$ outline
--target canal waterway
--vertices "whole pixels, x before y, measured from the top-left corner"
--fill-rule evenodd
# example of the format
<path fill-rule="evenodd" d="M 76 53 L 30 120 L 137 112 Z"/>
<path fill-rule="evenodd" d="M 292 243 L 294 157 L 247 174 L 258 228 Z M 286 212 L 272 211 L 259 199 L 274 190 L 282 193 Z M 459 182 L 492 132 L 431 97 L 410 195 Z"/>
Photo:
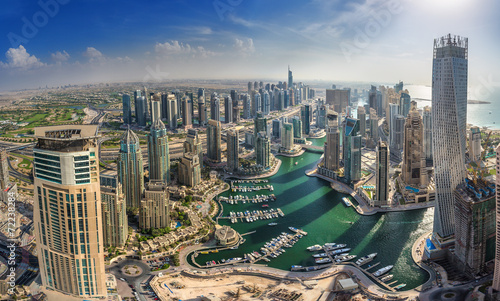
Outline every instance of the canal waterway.
<path fill-rule="evenodd" d="M 359 257 L 375 252 L 379 254 L 370 264 L 380 263 L 372 272 L 387 265 L 395 265 L 391 273 L 399 283 L 407 283 L 406 289 L 411 289 L 425 282 L 428 278 L 428 274 L 417 266 L 411 258 L 411 247 L 418 237 L 432 229 L 433 208 L 402 212 L 394 212 L 369 216 L 360 216 L 353 208 L 346 207 L 341 200 L 345 195 L 332 190 L 327 181 L 305 175 L 305 171 L 314 167 L 321 155 L 316 153 L 307 152 L 296 158 L 278 157 L 283 162 L 278 173 L 267 179 L 274 187 L 273 193 L 266 190 L 239 193 L 228 191 L 220 195 L 227 196 L 246 195 L 250 197 L 259 194 L 275 194 L 278 200 L 269 203 L 269 208 L 262 208 L 263 203 L 250 203 L 234 205 L 223 203 L 223 215 L 228 216 L 230 211 L 239 212 L 281 208 L 286 216 L 275 219 L 257 221 L 252 223 L 242 222 L 231 224 L 230 220 L 225 219 L 218 222 L 222 225 L 229 225 L 241 234 L 256 230 L 254 234 L 243 236 L 246 240 L 238 249 L 221 251 L 217 253 L 201 254 L 196 258 L 197 264 L 204 265 L 208 261 L 242 257 L 247 253 L 254 251 L 260 252 L 262 246 L 282 232 L 290 232 L 287 227 L 291 226 L 302 229 L 308 233 L 291 248 L 285 248 L 286 252 L 267 263 L 263 261 L 258 262 L 278 269 L 289 270 L 292 265 L 313 266 L 314 262 L 311 252 L 305 250 L 308 246 L 330 242 L 347 244 L 352 249 L 349 254 L 355 254 Z M 325 138 L 312 140 L 314 145 L 323 145 Z M 277 226 L 267 226 L 272 222 L 277 222 Z"/>

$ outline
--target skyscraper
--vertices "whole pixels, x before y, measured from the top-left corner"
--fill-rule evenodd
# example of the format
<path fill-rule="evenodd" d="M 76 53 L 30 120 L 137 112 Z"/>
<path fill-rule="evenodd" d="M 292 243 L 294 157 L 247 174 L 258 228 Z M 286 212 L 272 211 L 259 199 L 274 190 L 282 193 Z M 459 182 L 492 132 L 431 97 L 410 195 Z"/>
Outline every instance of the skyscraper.
<path fill-rule="evenodd" d="M 291 72 L 289 65 L 288 67 L 288 87 L 291 88 L 293 87 L 293 79 L 292 70 Z"/>
<path fill-rule="evenodd" d="M 169 198 L 169 194 L 167 186 L 163 181 L 151 180 L 146 185 L 143 198 L 140 203 L 139 218 L 139 228 L 144 229 L 155 229 L 170 227 Z"/>
<path fill-rule="evenodd" d="M 328 121 L 326 129 L 326 140 L 324 144 L 324 167 L 329 170 L 335 171 L 339 169 L 340 157 L 340 133 L 338 127 L 337 116 L 335 112 L 328 113 Z"/>
<path fill-rule="evenodd" d="M 97 140 L 98 136 L 98 125 L 63 125 L 35 128 L 35 135 L 39 139 L 33 150 L 34 156 L 34 199 L 33 220 L 37 253 L 42 285 L 51 289 L 79 297 L 106 297 L 107 293 L 105 276 L 101 203 L 99 180 L 99 164 Z"/>
<path fill-rule="evenodd" d="M 262 131 L 266 133 L 267 134 L 269 134 L 269 131 L 267 122 L 267 118 L 265 117 L 264 116 L 262 112 L 258 112 L 254 120 L 254 135 L 255 139 L 257 137 L 257 133 Z"/>
<path fill-rule="evenodd" d="M 243 95 L 243 118 L 246 119 L 250 119 L 251 117 L 251 100 L 249 95 L 248 94 L 244 94 L 246 95 Z"/>
<path fill-rule="evenodd" d="M 146 124 L 146 120 L 148 112 L 147 111 L 147 101 L 145 97 L 141 96 L 142 97 L 137 97 L 136 104 L 135 102 L 136 110 L 136 121 L 139 126 L 145 126 Z"/>
<path fill-rule="evenodd" d="M 424 107 L 423 115 L 424 135 L 424 152 L 426 160 L 432 160 L 433 156 L 432 151 L 432 118 L 431 107 L 429 106 L 425 106 L 427 107 Z"/>
<path fill-rule="evenodd" d="M 266 132 L 261 131 L 263 132 L 258 132 L 256 138 L 256 145 L 255 149 L 256 157 L 256 164 L 259 165 L 265 169 L 268 169 L 271 165 L 270 139 L 266 133 Z"/>
<path fill-rule="evenodd" d="M 370 138 L 372 138 L 374 142 L 377 142 L 378 140 L 378 127 L 379 125 L 378 120 L 378 116 L 376 110 L 372 108 L 370 108 L 370 116 L 369 114 L 370 120 Z"/>
<path fill-rule="evenodd" d="M 230 172 L 234 172 L 238 170 L 239 166 L 239 134 L 237 130 L 229 130 L 227 133 L 227 170 Z"/>
<path fill-rule="evenodd" d="M 294 147 L 293 126 L 291 123 L 285 122 L 282 124 L 281 135 L 281 147 L 286 151 L 291 151 Z"/>
<path fill-rule="evenodd" d="M 100 189 L 101 197 L 103 228 L 103 243 L 105 247 L 115 247 L 120 248 L 124 246 L 126 242 L 128 234 L 128 220 L 126 210 L 126 204 L 122 188 L 120 183 L 118 183 L 117 187 L 106 186 L 101 183 Z"/>
<path fill-rule="evenodd" d="M 416 108 L 416 104 L 409 113 L 404 126 L 403 162 L 401 172 L 401 180 L 407 185 L 425 188 L 428 184 L 425 156 L 423 150 L 423 144 L 424 140 L 423 135 L 423 120 Z"/>
<path fill-rule="evenodd" d="M 253 94 L 254 96 L 252 100 L 252 116 L 256 116 L 257 112 L 262 112 L 263 108 L 262 107 L 262 96 L 257 92 L 256 92 Z"/>
<path fill-rule="evenodd" d="M 211 110 L 210 115 L 210 119 L 217 121 L 220 121 L 220 101 L 218 96 L 216 92 L 213 92 L 211 96 L 211 100 L 210 107 Z"/>
<path fill-rule="evenodd" d="M 188 128 L 192 127 L 192 102 L 188 95 L 182 98 L 182 121 L 184 128 Z"/>
<path fill-rule="evenodd" d="M 495 224 L 496 228 L 495 247 L 495 253 L 494 270 L 493 281 L 492 286 L 495 291 L 500 291 L 500 215 L 496 209 L 496 219 Z M 496 148 L 496 185 L 495 190 L 500 192 L 500 143 Z M 497 193 L 495 198 L 496 202 L 496 208 L 500 208 L 500 195 Z"/>
<path fill-rule="evenodd" d="M 475 161 L 479 159 L 481 155 L 481 132 L 479 128 L 480 127 L 474 126 L 470 128 L 469 137 L 469 156 L 470 160 Z"/>
<path fill-rule="evenodd" d="M 121 139 L 118 161 L 118 180 L 122 185 L 127 207 L 139 208 L 139 205 L 142 198 L 142 194 L 144 187 L 144 182 L 143 159 L 138 137 L 132 130 L 128 129 L 124 134 Z"/>
<path fill-rule="evenodd" d="M 350 95 L 349 90 L 333 89 L 326 89 L 326 104 L 329 105 L 334 105 L 333 109 L 340 114 L 341 113 L 347 109 L 345 108 L 349 105 Z"/>
<path fill-rule="evenodd" d="M 262 90 L 261 95 L 262 107 L 264 116 L 265 115 L 269 115 L 271 110 L 271 107 L 270 96 L 267 90 Z"/>
<path fill-rule="evenodd" d="M 184 149 L 184 153 L 193 153 L 199 157 L 199 162 L 201 168 L 202 166 L 203 156 L 203 152 L 202 145 L 200 137 L 199 139 L 198 131 L 194 129 L 188 129 L 186 140 L 183 145 Z"/>
<path fill-rule="evenodd" d="M 273 121 L 272 119 L 272 137 L 274 138 L 278 138 L 278 140 L 281 136 L 281 133 L 282 121 L 278 119 L 274 119 Z"/>
<path fill-rule="evenodd" d="M 170 183 L 170 163 L 169 148 L 167 132 L 165 126 L 161 120 L 156 120 L 154 124 L 153 123 L 151 127 L 150 132 L 147 137 L 148 139 L 148 150 L 149 172 L 149 179 L 154 180 L 158 180 L 163 181 L 166 183 Z"/>
<path fill-rule="evenodd" d="M 410 110 L 411 106 L 411 98 L 406 89 L 405 92 L 401 92 L 400 101 L 400 112 L 399 114 L 404 116 L 406 118 Z"/>
<path fill-rule="evenodd" d="M 302 122 L 300 118 L 296 117 L 292 119 L 293 128 L 294 138 L 302 138 Z"/>
<path fill-rule="evenodd" d="M 358 135 L 359 127 L 359 123 L 357 119 L 350 118 L 346 118 L 344 127 L 343 148 L 344 172 L 344 177 L 347 183 L 349 183 L 353 181 L 357 181 L 361 179 L 361 136 Z"/>
<path fill-rule="evenodd" d="M 221 162 L 221 126 L 220 121 L 213 120 L 209 120 L 207 130 L 207 156 L 210 161 L 218 163 Z"/>
<path fill-rule="evenodd" d="M 159 93 L 152 95 L 151 106 L 151 121 L 152 125 L 156 120 L 161 120 L 161 94 Z"/>
<path fill-rule="evenodd" d="M 171 130 L 175 130 L 177 127 L 177 121 L 178 117 L 177 112 L 177 103 L 176 96 L 172 94 L 169 94 L 167 100 L 168 104 L 167 109 L 168 107 L 167 114 L 167 119 L 169 127 Z"/>
<path fill-rule="evenodd" d="M 224 110 L 225 114 L 224 119 L 224 123 L 232 123 L 233 121 L 233 102 L 230 96 L 226 96 L 224 99 Z"/>
<path fill-rule="evenodd" d="M 388 204 L 389 200 L 389 150 L 385 141 L 379 140 L 377 144 L 377 155 L 376 186 L 376 190 L 375 203 L 379 206 L 383 206 Z"/>
<path fill-rule="evenodd" d="M 123 122 L 126 124 L 131 124 L 132 120 L 131 102 L 130 95 L 126 94 L 123 94 L 122 97 L 123 117 Z"/>
<path fill-rule="evenodd" d="M 496 208 L 495 187 L 494 183 L 480 179 L 474 180 L 466 178 L 464 183 L 459 184 L 454 191 L 455 198 L 453 212 L 455 221 L 454 234 L 455 238 L 454 253 L 459 262 L 454 265 L 460 271 L 464 272 L 470 276 L 475 277 L 486 270 L 486 261 L 488 250 L 488 240 L 495 238 L 496 218 Z"/>
<path fill-rule="evenodd" d="M 310 131 L 310 120 L 312 112 L 311 107 L 310 105 L 306 104 L 301 109 L 301 117 L 303 128 L 303 133 L 307 135 L 309 135 Z"/>
<path fill-rule="evenodd" d="M 239 123 L 240 121 L 240 115 L 239 100 L 239 96 L 237 91 L 235 90 L 231 90 L 231 95 L 233 111 L 232 117 L 233 117 L 232 123 Z"/>
<path fill-rule="evenodd" d="M 453 191 L 463 180 L 466 174 L 465 161 L 466 139 L 467 91 L 467 79 L 468 61 L 467 57 L 468 45 L 467 38 L 449 35 L 434 40 L 433 73 L 432 104 L 433 147 L 436 195 L 433 231 L 439 237 L 434 236 L 437 240 L 447 238 L 454 234 L 454 225 L 453 204 L 454 200 Z"/>
<path fill-rule="evenodd" d="M 207 111 L 206 109 L 204 96 L 199 96 L 198 99 L 198 121 L 200 126 L 205 126 L 207 122 Z"/>
<path fill-rule="evenodd" d="M 191 187 L 198 185 L 201 181 L 201 167 L 200 156 L 192 152 L 184 153 L 179 164 L 178 170 L 179 180 L 180 184 L 185 185 Z"/>
<path fill-rule="evenodd" d="M 361 137 L 365 137 L 366 133 L 366 111 L 364 107 L 362 106 L 358 106 L 357 116 L 360 123 L 360 135 Z"/>

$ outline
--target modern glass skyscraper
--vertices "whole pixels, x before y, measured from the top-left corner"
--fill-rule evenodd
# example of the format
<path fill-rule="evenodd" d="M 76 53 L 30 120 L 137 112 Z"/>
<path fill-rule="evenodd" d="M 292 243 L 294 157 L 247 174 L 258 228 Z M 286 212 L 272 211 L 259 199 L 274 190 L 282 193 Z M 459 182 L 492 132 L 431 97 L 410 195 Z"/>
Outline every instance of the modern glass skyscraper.
<path fill-rule="evenodd" d="M 54 290 L 81 297 L 107 297 L 104 261 L 104 245 L 99 178 L 99 164 L 97 140 L 98 125 L 63 125 L 35 128 L 35 136 L 39 138 L 34 150 L 34 200 L 33 219 L 37 253 L 42 285 Z"/>
<path fill-rule="evenodd" d="M 312 115 L 311 116 L 312 112 L 311 107 L 310 105 L 306 105 L 301 108 L 301 118 L 303 127 L 302 129 L 304 134 L 309 135 L 310 131 L 310 122 Z"/>
<path fill-rule="evenodd" d="M 348 184 L 352 181 L 357 181 L 361 179 L 361 136 L 358 135 L 359 127 L 359 121 L 356 119 L 346 118 L 343 134 L 343 149 L 344 171 L 344 176 Z"/>
<path fill-rule="evenodd" d="M 375 201 L 378 206 L 383 206 L 388 204 L 389 200 L 389 150 L 385 141 L 379 140 L 377 143 L 376 178 L 376 192 Z"/>
<path fill-rule="evenodd" d="M 126 204 L 121 184 L 118 183 L 117 187 L 113 187 L 105 185 L 101 182 L 100 190 L 101 192 L 102 216 L 103 224 L 103 242 L 105 247 L 116 247 L 120 248 L 124 246 L 126 242 L 128 234 L 128 222 L 126 210 Z"/>
<path fill-rule="evenodd" d="M 288 67 L 288 88 L 292 88 L 293 86 L 293 79 L 292 70 L 291 72 L 289 65 Z"/>
<path fill-rule="evenodd" d="M 136 108 L 136 121 L 139 126 L 144 126 L 146 125 L 147 111 L 147 101 L 145 97 L 141 96 L 142 97 L 138 97 L 135 104 Z"/>
<path fill-rule="evenodd" d="M 211 110 L 210 115 L 211 119 L 216 121 L 220 121 L 220 101 L 218 96 L 216 92 L 213 92 L 211 96 L 211 100 L 210 107 Z"/>
<path fill-rule="evenodd" d="M 256 145 L 255 149 L 256 157 L 256 164 L 259 165 L 265 169 L 268 169 L 271 165 L 271 157 L 270 144 L 270 140 L 266 132 L 260 132 L 257 134 L 256 141 Z"/>
<path fill-rule="evenodd" d="M 238 170 L 239 166 L 239 134 L 237 130 L 229 130 L 227 133 L 227 169 L 229 172 L 233 172 Z"/>
<path fill-rule="evenodd" d="M 120 149 L 118 160 L 118 180 L 122 185 L 127 207 L 132 207 L 139 208 L 140 202 L 142 198 L 142 193 L 144 189 L 143 159 L 138 137 L 132 130 L 128 129 L 121 138 Z"/>
<path fill-rule="evenodd" d="M 233 121 L 233 102 L 230 96 L 226 96 L 224 99 L 224 110 L 225 114 L 224 119 L 224 123 L 232 123 Z"/>
<path fill-rule="evenodd" d="M 130 95 L 126 94 L 123 94 L 122 98 L 123 116 L 123 122 L 126 124 L 131 124 L 132 119 L 131 102 Z"/>
<path fill-rule="evenodd" d="M 221 161 L 221 125 L 220 121 L 214 120 L 209 120 L 207 130 L 207 156 L 209 160 L 213 162 L 220 163 Z"/>
<path fill-rule="evenodd" d="M 434 40 L 432 88 L 432 107 L 433 147 L 436 194 L 436 200 L 433 231 L 434 237 L 447 238 L 454 234 L 454 219 L 453 210 L 454 200 L 453 191 L 464 179 L 466 175 L 465 161 L 466 143 L 467 88 L 468 53 L 468 39 L 458 36 L 448 35 Z"/>
<path fill-rule="evenodd" d="M 168 138 L 166 128 L 164 124 L 161 120 L 156 120 L 154 124 L 152 124 L 150 131 L 148 135 L 148 150 L 149 172 L 149 176 L 150 180 L 160 180 L 169 183 L 170 179 L 170 162 Z"/>

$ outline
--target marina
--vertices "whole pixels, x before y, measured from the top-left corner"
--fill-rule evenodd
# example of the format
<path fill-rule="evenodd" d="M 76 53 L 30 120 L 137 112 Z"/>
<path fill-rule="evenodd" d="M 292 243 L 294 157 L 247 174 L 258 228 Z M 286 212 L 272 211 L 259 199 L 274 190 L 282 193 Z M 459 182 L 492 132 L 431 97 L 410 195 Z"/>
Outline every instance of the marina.
<path fill-rule="evenodd" d="M 367 273 L 374 272 L 378 269 L 391 264 L 395 267 L 390 271 L 399 282 L 408 284 L 403 290 L 416 287 L 426 281 L 428 277 L 427 273 L 412 263 L 410 247 L 418 237 L 432 228 L 433 209 L 383 214 L 376 214 L 372 216 L 360 216 L 350 207 L 345 206 L 341 198 L 346 196 L 331 189 L 326 181 L 305 175 L 305 171 L 312 168 L 319 158 L 319 154 L 306 152 L 299 157 L 294 158 L 280 157 L 282 164 L 278 173 L 259 185 L 273 184 L 276 200 L 258 203 L 248 202 L 244 203 L 239 199 L 245 197 L 252 198 L 269 192 L 259 191 L 247 193 L 225 192 L 219 195 L 228 199 L 238 199 L 234 205 L 229 205 L 224 201 L 220 201 L 221 216 L 227 217 L 217 220 L 220 225 L 228 225 L 240 233 L 255 231 L 255 234 L 245 236 L 246 242 L 236 250 L 226 249 L 217 253 L 199 254 L 195 260 L 202 266 L 208 261 L 235 258 L 260 250 L 264 243 L 276 237 L 282 232 L 292 231 L 287 227 L 292 225 L 309 234 L 300 239 L 292 248 L 283 248 L 286 252 L 269 261 L 261 260 L 256 263 L 284 270 L 290 270 L 292 265 L 296 265 L 296 271 L 314 270 L 332 265 L 332 262 L 325 264 L 316 264 L 312 253 L 327 253 L 323 251 L 310 252 L 305 249 L 310 246 L 337 243 L 329 246 L 335 248 L 342 244 L 346 244 L 339 249 L 351 248 L 350 252 L 342 252 L 336 255 L 347 253 L 358 255 L 358 258 L 340 264 L 355 265 L 355 261 L 368 254 L 378 253 L 376 263 L 367 262 L 361 268 L 369 269 Z M 228 212 L 241 212 L 267 209 L 280 207 L 285 214 L 283 218 L 267 220 L 258 220 L 248 223 L 238 217 L 238 223 L 232 224 Z M 315 139 L 312 144 L 321 145 L 325 139 Z M 256 184 L 250 183 L 237 183 L 238 186 Z M 388 248 L 398 252 L 387 252 Z M 269 207 L 261 207 L 267 203 Z M 356 200 L 351 200 L 354 206 Z M 398 260 L 401 256 L 405 260 Z M 295 162 L 301 163 L 295 166 Z"/>

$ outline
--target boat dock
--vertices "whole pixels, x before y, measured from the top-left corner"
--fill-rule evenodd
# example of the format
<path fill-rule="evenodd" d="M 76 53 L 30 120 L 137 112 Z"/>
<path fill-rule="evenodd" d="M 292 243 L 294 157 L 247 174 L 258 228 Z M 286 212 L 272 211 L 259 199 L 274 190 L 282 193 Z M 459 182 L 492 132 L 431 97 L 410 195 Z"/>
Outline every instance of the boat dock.
<path fill-rule="evenodd" d="M 348 264 L 353 266 L 359 269 L 369 276 L 371 276 L 372 280 L 373 280 L 382 287 L 390 291 L 395 292 L 396 290 L 388 284 L 385 283 L 381 281 L 379 277 L 375 277 L 371 272 L 367 271 L 380 264 L 380 262 L 378 262 L 375 264 L 371 266 L 366 269 L 362 268 L 351 262 L 346 262 L 343 264 Z"/>

